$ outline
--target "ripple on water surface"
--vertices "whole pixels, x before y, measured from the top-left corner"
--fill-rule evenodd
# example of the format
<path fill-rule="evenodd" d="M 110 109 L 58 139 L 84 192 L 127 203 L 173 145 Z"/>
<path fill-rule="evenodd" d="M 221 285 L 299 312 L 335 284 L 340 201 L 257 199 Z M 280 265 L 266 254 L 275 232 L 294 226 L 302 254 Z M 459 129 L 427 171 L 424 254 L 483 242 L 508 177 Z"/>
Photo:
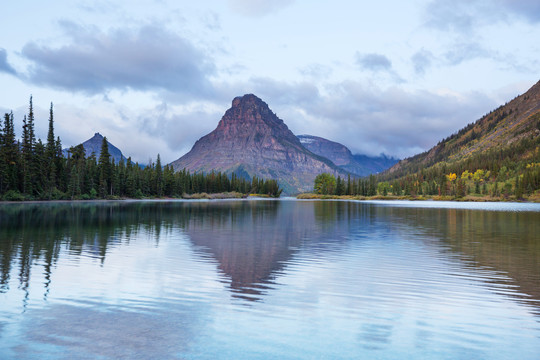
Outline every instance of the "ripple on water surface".
<path fill-rule="evenodd" d="M 482 209 L 441 204 L 434 208 L 386 203 L 279 201 L 231 201 L 227 202 L 184 202 L 128 203 L 112 207 L 79 209 L 86 225 L 73 226 L 65 222 L 43 231 L 26 224 L 0 228 L 1 281 L 0 302 L 0 358 L 32 359 L 38 354 L 45 358 L 188 358 L 285 359 L 339 358 L 536 359 L 540 351 L 539 299 L 540 267 L 539 212 L 512 208 Z M 48 211 L 48 215 L 63 216 L 62 208 Z M 102 216 L 94 222 L 92 213 Z"/>

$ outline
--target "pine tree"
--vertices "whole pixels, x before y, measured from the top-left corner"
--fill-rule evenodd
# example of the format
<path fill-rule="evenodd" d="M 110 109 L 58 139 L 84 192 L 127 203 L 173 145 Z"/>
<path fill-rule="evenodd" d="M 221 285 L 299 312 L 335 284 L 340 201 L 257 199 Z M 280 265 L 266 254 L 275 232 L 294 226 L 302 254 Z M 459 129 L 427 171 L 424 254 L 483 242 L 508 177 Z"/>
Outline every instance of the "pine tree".
<path fill-rule="evenodd" d="M 32 182 L 32 170 L 33 150 L 33 146 L 30 134 L 30 127 L 26 115 L 25 115 L 23 119 L 22 145 L 21 148 L 22 182 L 22 193 L 31 195 L 33 193 Z"/>
<path fill-rule="evenodd" d="M 109 185 L 111 185 L 111 172 L 110 155 L 108 149 L 108 142 L 106 137 L 103 137 L 100 155 L 98 164 L 99 174 L 99 195 L 101 198 L 105 198 L 109 192 Z"/>
<path fill-rule="evenodd" d="M 35 138 L 34 123 L 33 100 L 31 95 L 29 105 L 29 110 L 28 117 L 25 116 L 23 120 L 22 153 L 22 171 L 23 175 L 22 184 L 22 189 L 23 193 L 32 196 L 35 190 L 36 174 L 36 166 L 34 153 L 36 140 Z"/>
<path fill-rule="evenodd" d="M 342 180 L 340 176 L 339 175 L 336 182 L 336 186 L 335 193 L 337 195 L 344 195 L 346 189 L 345 188 L 345 183 L 343 178 Z"/>
<path fill-rule="evenodd" d="M 7 165 L 7 186 L 6 190 L 16 190 L 18 187 L 18 174 L 19 170 L 18 166 L 19 150 L 19 146 L 17 142 L 14 128 L 13 111 L 9 115 L 7 113 L 4 119 L 3 152 L 3 158 Z"/>
<path fill-rule="evenodd" d="M 126 165 L 126 179 L 125 192 L 126 196 L 131 197 L 135 196 L 136 186 L 136 181 L 134 172 L 135 172 L 132 161 L 130 156 L 127 160 Z M 136 168 L 138 169 L 138 165 Z"/>
<path fill-rule="evenodd" d="M 156 194 L 158 197 L 162 197 L 163 193 L 164 182 L 163 181 L 163 171 L 160 158 L 160 156 L 158 153 L 155 168 L 155 172 L 156 190 Z"/>
<path fill-rule="evenodd" d="M 7 182 L 7 162 L 5 161 L 4 148 L 4 133 L 2 124 L 0 124 L 0 195 L 2 194 L 6 186 Z M 5 116 L 9 118 L 9 114 L 5 114 Z"/>
<path fill-rule="evenodd" d="M 57 159 L 57 145 L 55 140 L 54 131 L 53 106 L 51 101 L 50 110 L 49 121 L 49 125 L 45 153 L 47 170 L 46 174 L 48 178 L 47 184 L 47 188 L 49 191 L 56 187 L 57 177 L 57 168 L 58 164 Z"/>
<path fill-rule="evenodd" d="M 51 160 L 55 159 L 56 151 L 56 145 L 54 133 L 54 129 L 53 108 L 53 103 L 51 102 L 50 108 L 49 121 L 49 125 L 47 138 L 46 149 L 47 157 Z"/>
<path fill-rule="evenodd" d="M 75 165 L 71 167 L 69 184 L 68 185 L 68 195 L 69 195 L 71 199 L 75 199 L 77 197 L 81 194 L 80 182 L 80 178 L 78 170 L 78 167 Z"/>

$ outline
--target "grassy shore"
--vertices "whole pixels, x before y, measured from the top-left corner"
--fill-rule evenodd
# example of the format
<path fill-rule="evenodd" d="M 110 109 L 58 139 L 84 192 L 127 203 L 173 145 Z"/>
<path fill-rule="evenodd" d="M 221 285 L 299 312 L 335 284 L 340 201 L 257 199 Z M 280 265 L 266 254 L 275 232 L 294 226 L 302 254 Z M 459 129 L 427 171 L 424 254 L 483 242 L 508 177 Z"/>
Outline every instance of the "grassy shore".
<path fill-rule="evenodd" d="M 220 193 L 212 193 L 208 194 L 208 193 L 185 194 L 183 194 L 182 199 L 206 199 L 210 200 L 229 199 L 235 199 L 246 198 L 247 196 L 248 195 L 237 192 L 224 192 Z"/>
<path fill-rule="evenodd" d="M 48 199 L 37 199 L 23 198 L 4 200 L 0 199 L 0 203 L 17 203 L 21 202 L 30 203 L 35 203 L 51 201 L 58 202 L 83 201 L 99 201 L 143 200 L 177 200 L 181 199 L 196 200 L 212 200 L 231 199 L 260 198 L 273 198 L 266 194 L 245 194 L 237 192 L 206 193 L 205 193 L 184 194 L 180 197 L 141 197 L 131 198 L 112 196 L 105 198 L 100 198 L 80 197 L 69 199 L 70 198 Z"/>
<path fill-rule="evenodd" d="M 517 202 L 535 202 L 540 203 L 540 194 L 537 193 L 522 199 L 517 199 L 513 196 L 505 197 L 495 197 L 484 195 L 468 195 L 464 197 L 442 196 L 431 196 L 427 195 L 417 196 L 400 196 L 386 195 L 388 196 L 377 195 L 368 197 L 364 196 L 338 195 L 326 195 L 310 193 L 305 193 L 297 195 L 296 199 L 321 199 L 325 200 L 329 199 L 350 200 L 416 200 L 420 201 L 425 200 L 446 201 L 471 202 L 503 202 L 501 201 L 510 202 L 510 201 Z"/>

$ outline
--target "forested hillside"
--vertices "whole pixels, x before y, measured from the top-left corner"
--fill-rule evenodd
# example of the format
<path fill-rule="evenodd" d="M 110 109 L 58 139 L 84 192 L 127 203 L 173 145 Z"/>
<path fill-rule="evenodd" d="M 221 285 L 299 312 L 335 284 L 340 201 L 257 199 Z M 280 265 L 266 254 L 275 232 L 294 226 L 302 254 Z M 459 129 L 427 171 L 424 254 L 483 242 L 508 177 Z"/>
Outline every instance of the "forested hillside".
<path fill-rule="evenodd" d="M 315 180 L 314 191 L 319 194 L 334 196 L 358 196 L 362 197 L 385 196 L 416 198 L 423 197 L 449 199 L 484 200 L 521 200 L 540 201 L 540 81 L 531 89 L 443 140 L 428 151 L 403 160 L 382 174 L 362 179 L 349 179 L 336 178 L 330 174 L 322 174 Z"/>
<path fill-rule="evenodd" d="M 503 105 L 443 140 L 429 151 L 401 161 L 390 169 L 378 177 L 380 188 L 385 188 L 393 194 L 416 195 L 421 194 L 463 197 L 469 194 L 508 198 L 509 196 L 519 199 L 535 196 L 535 192 L 540 189 L 540 81 L 524 94 Z"/>

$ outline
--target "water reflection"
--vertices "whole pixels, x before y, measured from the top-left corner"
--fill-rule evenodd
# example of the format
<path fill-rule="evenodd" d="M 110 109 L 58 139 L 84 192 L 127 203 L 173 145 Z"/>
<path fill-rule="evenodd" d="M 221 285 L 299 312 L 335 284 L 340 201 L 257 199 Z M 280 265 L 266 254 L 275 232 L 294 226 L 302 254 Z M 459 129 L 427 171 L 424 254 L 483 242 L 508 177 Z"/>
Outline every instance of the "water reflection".
<path fill-rule="evenodd" d="M 540 213 L 531 211 L 524 212 L 506 211 L 480 211 L 476 210 L 443 208 L 439 209 L 381 206 L 376 208 L 376 217 L 382 221 L 393 223 L 397 231 L 416 232 L 420 238 L 425 239 L 427 234 L 432 235 L 431 239 L 440 250 L 456 254 L 466 264 L 479 270 L 486 269 L 493 269 L 501 273 L 501 277 L 492 276 L 484 281 L 507 285 L 511 288 L 518 287 L 518 292 L 512 289 L 506 293 L 515 296 L 529 295 L 525 299 L 531 298 L 540 301 Z M 406 230 L 398 229 L 405 226 Z"/>
<path fill-rule="evenodd" d="M 0 339 L 11 352 L 0 352 L 0 357 L 30 358 L 44 352 L 52 357 L 107 358 L 237 358 L 239 348 L 246 358 L 355 358 L 365 353 L 367 358 L 402 358 L 404 353 L 413 358 L 441 358 L 441 352 L 455 358 L 503 358 L 512 355 L 512 344 L 519 344 L 521 359 L 538 353 L 538 314 L 540 295 L 540 212 L 483 211 L 467 209 L 384 206 L 375 203 L 268 200 L 258 201 L 188 202 L 123 202 L 12 204 L 0 205 Z"/>
<path fill-rule="evenodd" d="M 158 208 L 145 206 L 141 203 L 137 204 L 110 203 L 86 203 L 10 204 L 0 206 L 0 292 L 6 292 L 9 288 L 10 278 L 13 274 L 12 267 L 18 266 L 19 287 L 28 292 L 32 264 L 43 262 L 45 281 L 45 298 L 51 281 L 51 269 L 56 263 L 63 249 L 74 257 L 84 255 L 96 258 L 104 262 L 109 246 L 115 246 L 121 237 L 129 239 L 142 228 L 148 231 L 154 230 L 158 239 L 162 227 L 161 216 Z"/>
<path fill-rule="evenodd" d="M 272 287 L 275 281 L 299 249 L 312 253 L 323 252 L 328 256 L 332 252 L 341 249 L 350 236 L 352 223 L 362 221 L 369 209 L 348 203 L 325 202 L 316 207 L 309 203 L 297 203 L 270 201 L 265 201 L 212 204 L 208 203 L 192 204 L 183 208 L 181 225 L 189 236 L 192 243 L 217 260 L 219 269 L 228 279 L 233 296 L 253 301 L 260 300 L 267 290 Z"/>
<path fill-rule="evenodd" d="M 259 300 L 299 249 L 313 253 L 339 251 L 352 236 L 357 239 L 374 231 L 400 232 L 402 226 L 421 235 L 432 234 L 438 246 L 458 254 L 478 267 L 490 267 L 505 273 L 519 285 L 522 292 L 540 300 L 540 214 L 536 212 L 506 212 L 459 209 L 438 209 L 380 206 L 347 202 L 303 202 L 265 201 L 228 201 L 224 202 L 108 202 L 86 203 L 11 204 L 0 206 L 0 292 L 9 291 L 10 276 L 17 276 L 19 288 L 28 292 L 32 264 L 42 263 L 44 278 L 44 299 L 48 295 L 51 279 L 51 271 L 63 249 L 73 256 L 90 256 L 105 262 L 108 249 L 133 238 L 142 230 L 153 235 L 158 247 L 161 232 L 185 231 L 199 252 L 208 254 L 217 261 L 219 270 L 224 274 L 234 295 L 250 300 Z"/>

